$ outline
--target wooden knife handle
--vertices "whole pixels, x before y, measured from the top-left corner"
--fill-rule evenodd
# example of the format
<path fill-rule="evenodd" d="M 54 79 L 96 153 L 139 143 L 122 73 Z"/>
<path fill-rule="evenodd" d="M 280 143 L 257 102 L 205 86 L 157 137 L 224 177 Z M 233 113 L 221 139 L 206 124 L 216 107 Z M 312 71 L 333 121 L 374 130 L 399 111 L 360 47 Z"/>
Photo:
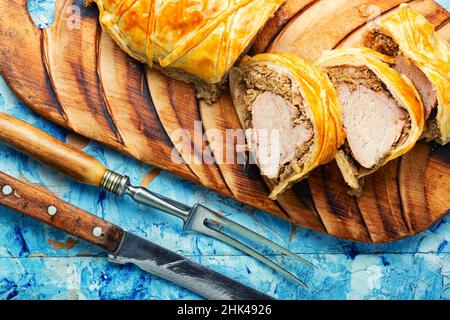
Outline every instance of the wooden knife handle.
<path fill-rule="evenodd" d="M 100 186 L 101 181 L 107 169 L 96 159 L 82 151 L 57 139 L 33 126 L 28 123 L 6 114 L 0 112 L 0 140 L 35 159 L 81 182 L 96 186 Z"/>
<path fill-rule="evenodd" d="M 29 184 L 20 181 L 0 172 L 0 204 L 11 209 L 36 219 L 87 241 L 93 243 L 102 247 L 110 252 L 115 252 L 118 248 L 123 237 L 123 230 L 119 227 L 84 211 L 56 197 L 43 187 Z"/>

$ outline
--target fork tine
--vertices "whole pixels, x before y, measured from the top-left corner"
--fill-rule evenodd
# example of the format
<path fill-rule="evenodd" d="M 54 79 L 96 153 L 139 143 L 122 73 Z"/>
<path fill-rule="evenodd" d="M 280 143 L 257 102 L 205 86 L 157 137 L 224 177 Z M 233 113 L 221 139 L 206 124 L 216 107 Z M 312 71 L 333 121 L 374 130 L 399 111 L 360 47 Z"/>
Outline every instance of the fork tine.
<path fill-rule="evenodd" d="M 262 242 L 271 248 L 279 251 L 298 261 L 311 266 L 317 269 L 319 268 L 313 264 L 281 246 L 270 240 L 245 227 L 227 218 L 218 215 L 218 222 L 235 231 L 249 238 L 258 242 Z"/>
<path fill-rule="evenodd" d="M 240 250 L 272 268 L 298 283 L 304 287 L 307 288 L 306 284 L 298 278 L 280 266 L 249 247 L 234 239 L 220 231 L 215 229 L 208 225 L 210 235 L 221 241 L 222 241 Z"/>

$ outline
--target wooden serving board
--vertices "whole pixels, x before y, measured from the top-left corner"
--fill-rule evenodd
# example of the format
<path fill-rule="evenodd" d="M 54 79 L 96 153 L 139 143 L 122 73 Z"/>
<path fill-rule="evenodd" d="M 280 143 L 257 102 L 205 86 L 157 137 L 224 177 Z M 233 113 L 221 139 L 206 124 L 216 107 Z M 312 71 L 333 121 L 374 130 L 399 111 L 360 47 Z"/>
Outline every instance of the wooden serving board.
<path fill-rule="evenodd" d="M 268 187 L 262 178 L 249 178 L 241 166 L 236 164 L 177 164 L 172 161 L 172 151 L 175 147 L 184 159 L 200 159 L 204 149 L 217 156 L 225 151 L 225 147 L 215 142 L 212 136 L 187 144 L 174 138 L 173 133 L 182 128 L 194 135 L 194 121 L 202 121 L 201 130 L 216 129 L 225 136 L 225 129 L 240 129 L 239 121 L 227 93 L 213 107 L 197 100 L 192 86 L 166 78 L 157 71 L 147 69 L 124 54 L 99 27 L 97 9 L 93 6 L 86 8 L 81 5 L 81 1 L 57 0 L 54 26 L 41 31 L 32 23 L 26 8 L 26 0 L 1 0 L 0 7 L 0 72 L 15 93 L 32 109 L 58 124 L 145 162 L 156 166 L 242 202 L 289 220 L 297 225 L 351 240 L 369 242 L 387 242 L 418 233 L 444 216 L 450 207 L 449 187 L 450 171 L 450 148 L 420 144 L 403 158 L 393 161 L 366 180 L 364 193 L 359 199 L 350 196 L 336 165 L 331 163 L 314 171 L 307 180 L 282 194 L 275 203 L 268 198 Z M 251 52 L 274 51 L 295 52 L 312 62 L 323 50 L 358 44 L 367 21 L 374 14 L 383 14 L 405 1 L 377 0 L 288 0 L 284 8 L 269 23 L 255 42 Z M 410 1 L 411 7 L 425 15 L 436 27 L 443 36 L 450 40 L 449 13 L 431 0 Z M 74 3 L 82 9 L 80 18 L 73 9 Z"/>

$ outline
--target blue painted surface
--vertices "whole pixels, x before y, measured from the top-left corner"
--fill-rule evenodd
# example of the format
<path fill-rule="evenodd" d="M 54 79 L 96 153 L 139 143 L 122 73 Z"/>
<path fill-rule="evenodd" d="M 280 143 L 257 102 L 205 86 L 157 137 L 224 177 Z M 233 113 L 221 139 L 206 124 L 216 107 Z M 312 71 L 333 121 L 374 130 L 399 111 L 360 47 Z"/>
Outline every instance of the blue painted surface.
<path fill-rule="evenodd" d="M 116 199 L 112 196 L 102 194 L 96 189 L 76 183 L 5 146 L 0 145 L 0 170 L 23 180 L 43 185 L 58 196 L 71 203 L 177 252 L 280 299 L 450 299 L 450 225 L 448 216 L 428 230 L 414 237 L 384 245 L 371 245 L 346 241 L 293 226 L 284 221 L 226 198 L 165 172 L 160 173 L 149 187 L 153 190 L 189 204 L 197 202 L 207 203 L 211 207 L 310 260 L 318 266 L 317 271 L 261 247 L 264 253 L 297 274 L 309 284 L 309 290 L 300 287 L 230 247 L 206 237 L 182 232 L 180 222 L 176 219 L 151 209 L 136 205 L 127 199 Z M 81 241 L 69 249 L 55 248 L 55 242 L 70 243 L 73 239 L 64 233 L 0 207 L 0 299 L 198 299 L 196 295 L 131 266 L 120 266 L 107 263 L 104 253 L 94 246 Z M 143 176 L 154 169 L 91 141 L 85 150 L 113 170 L 129 175 L 136 184 L 141 183 Z M 68 133 L 27 109 L 11 92 L 0 77 L 0 110 L 21 118 L 65 141 Z M 51 24 L 53 0 L 29 0 L 28 4 L 34 20 L 41 28 Z M 450 0 L 440 2 L 450 9 Z"/>

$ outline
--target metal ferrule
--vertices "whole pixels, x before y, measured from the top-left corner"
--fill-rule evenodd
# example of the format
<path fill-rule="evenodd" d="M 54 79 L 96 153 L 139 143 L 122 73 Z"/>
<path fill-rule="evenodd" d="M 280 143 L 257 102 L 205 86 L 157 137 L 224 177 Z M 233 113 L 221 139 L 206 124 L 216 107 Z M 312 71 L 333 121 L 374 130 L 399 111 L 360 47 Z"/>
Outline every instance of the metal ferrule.
<path fill-rule="evenodd" d="M 258 252 L 237 240 L 234 236 L 228 235 L 224 232 L 225 228 L 229 230 L 234 231 L 234 235 L 240 235 L 265 244 L 293 258 L 310 265 L 312 264 L 297 255 L 266 238 L 199 204 L 191 207 L 174 200 L 152 192 L 144 187 L 131 186 L 129 177 L 118 174 L 112 171 L 107 171 L 102 179 L 101 184 L 102 188 L 109 191 L 118 196 L 127 195 L 131 197 L 135 202 L 149 206 L 163 211 L 183 220 L 185 229 L 199 232 L 222 241 L 248 254 L 295 281 L 301 285 L 306 286 L 301 280 L 282 267 L 262 255 Z M 155 270 L 147 260 L 143 262 L 135 261 L 131 261 L 147 271 L 154 272 Z M 113 261 L 119 263 L 128 261 L 129 260 L 114 259 Z M 164 278 L 180 283 L 176 281 L 178 279 L 166 277 Z"/>
<path fill-rule="evenodd" d="M 130 181 L 129 177 L 121 175 L 112 171 L 108 170 L 104 175 L 102 179 L 100 187 L 105 190 L 110 192 L 116 195 L 117 196 L 121 196 L 126 193 L 126 190 L 130 184 L 129 180 Z"/>
<path fill-rule="evenodd" d="M 142 187 L 136 187 L 131 185 L 129 177 L 121 175 L 112 171 L 108 170 L 103 177 L 101 183 L 100 187 L 118 196 L 127 195 L 131 197 L 134 201 L 166 212 L 180 218 L 185 222 L 188 218 L 191 207 L 183 204 L 176 201 L 154 193 Z"/>

